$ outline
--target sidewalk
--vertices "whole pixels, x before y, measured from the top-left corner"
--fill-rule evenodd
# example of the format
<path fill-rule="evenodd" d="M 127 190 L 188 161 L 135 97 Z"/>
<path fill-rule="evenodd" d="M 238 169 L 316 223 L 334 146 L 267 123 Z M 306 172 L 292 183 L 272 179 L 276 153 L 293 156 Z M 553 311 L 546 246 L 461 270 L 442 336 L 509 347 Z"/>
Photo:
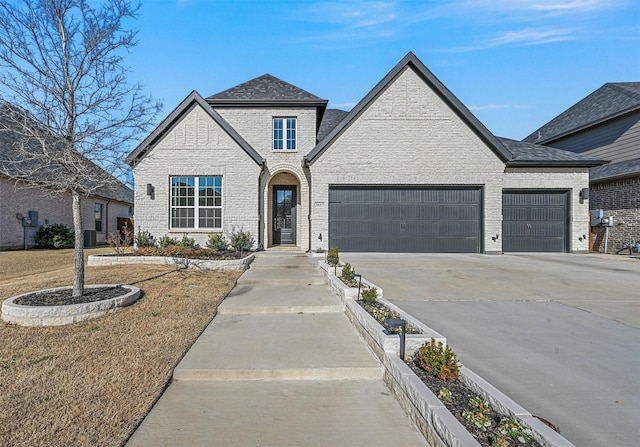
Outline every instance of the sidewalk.
<path fill-rule="evenodd" d="M 127 444 L 128 447 L 152 446 L 248 446 L 254 447 L 313 446 L 427 446 L 426 442 L 412 425 L 382 380 L 382 367 L 361 340 L 346 317 L 338 300 L 329 289 L 313 259 L 302 253 L 290 252 L 263 252 L 258 254 L 250 269 L 243 274 L 234 290 L 220 306 L 218 314 L 174 370 L 173 381 Z"/>

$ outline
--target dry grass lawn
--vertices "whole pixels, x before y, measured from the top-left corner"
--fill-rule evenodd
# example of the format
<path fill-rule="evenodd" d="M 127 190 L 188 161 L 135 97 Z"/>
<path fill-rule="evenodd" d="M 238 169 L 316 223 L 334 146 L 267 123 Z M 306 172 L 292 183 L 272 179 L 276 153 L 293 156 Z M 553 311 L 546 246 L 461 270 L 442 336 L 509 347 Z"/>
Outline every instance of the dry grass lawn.
<path fill-rule="evenodd" d="M 136 285 L 142 289 L 143 296 L 137 303 L 98 319 L 61 327 L 29 328 L 0 324 L 0 446 L 117 446 L 123 444 L 142 420 L 166 387 L 174 367 L 213 317 L 219 304 L 233 287 L 241 273 L 220 273 L 178 270 L 173 267 L 134 265 L 136 266 L 86 267 L 86 283 L 123 283 Z M 73 270 L 73 250 L 48 251 L 32 251 L 0 252 L 0 301 L 20 293 L 51 287 L 71 285 Z M 85 252 L 95 253 L 106 249 L 92 249 Z"/>

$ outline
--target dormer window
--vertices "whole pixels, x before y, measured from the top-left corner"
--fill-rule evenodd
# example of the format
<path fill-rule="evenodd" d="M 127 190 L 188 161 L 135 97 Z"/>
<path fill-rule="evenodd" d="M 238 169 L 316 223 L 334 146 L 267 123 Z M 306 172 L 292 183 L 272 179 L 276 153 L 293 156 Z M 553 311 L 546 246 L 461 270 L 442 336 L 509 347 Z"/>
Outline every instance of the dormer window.
<path fill-rule="evenodd" d="M 297 118 L 273 118 L 273 150 L 279 151 L 280 150 L 288 150 L 295 151 L 297 148 L 296 136 L 297 128 Z"/>

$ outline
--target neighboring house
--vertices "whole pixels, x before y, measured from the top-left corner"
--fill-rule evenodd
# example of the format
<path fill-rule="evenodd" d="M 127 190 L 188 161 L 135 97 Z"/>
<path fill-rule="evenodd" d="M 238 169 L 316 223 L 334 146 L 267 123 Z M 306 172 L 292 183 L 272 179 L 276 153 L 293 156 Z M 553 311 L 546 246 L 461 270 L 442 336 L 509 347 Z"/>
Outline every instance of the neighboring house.
<path fill-rule="evenodd" d="M 249 231 L 259 247 L 289 245 L 312 251 L 338 246 L 341 251 L 498 253 L 522 251 L 587 252 L 589 224 L 588 203 L 580 199 L 579 192 L 588 186 L 588 168 L 601 164 L 598 160 L 569 152 L 496 137 L 410 52 L 349 112 L 327 109 L 327 101 L 267 74 L 206 98 L 194 91 L 127 157 L 135 176 L 136 226 L 157 236 L 187 234 L 203 246 L 211 232 Z"/>
<path fill-rule="evenodd" d="M 603 217 L 613 217 L 613 226 L 609 228 L 599 225 L 592 227 L 593 241 L 593 250 L 603 252 L 606 246 L 609 253 L 618 252 L 625 244 L 629 245 L 631 241 L 640 241 L 640 82 L 606 84 L 528 136 L 525 141 L 546 145 L 610 161 L 611 163 L 591 168 L 590 173 L 590 183 L 589 206 L 591 210 L 603 210 Z"/>
<path fill-rule="evenodd" d="M 53 194 L 48 190 L 29 185 L 40 181 L 38 175 L 49 175 L 55 172 L 55 168 L 39 167 L 34 166 L 32 178 L 18 179 L 1 174 L 8 165 L 10 160 L 16 159 L 14 144 L 18 137 L 11 131 L 3 130 L 0 134 L 0 250 L 8 249 L 29 248 L 35 245 L 35 235 L 40 225 L 63 224 L 73 230 L 72 204 L 71 194 Z M 103 244 L 110 233 L 124 226 L 133 216 L 133 190 L 112 177 L 113 183 L 108 187 L 91 188 L 93 193 L 82 197 L 82 205 L 85 236 L 85 245 Z M 88 169 L 99 169 L 98 167 L 85 159 Z M 4 130 L 8 126 L 0 126 Z"/>

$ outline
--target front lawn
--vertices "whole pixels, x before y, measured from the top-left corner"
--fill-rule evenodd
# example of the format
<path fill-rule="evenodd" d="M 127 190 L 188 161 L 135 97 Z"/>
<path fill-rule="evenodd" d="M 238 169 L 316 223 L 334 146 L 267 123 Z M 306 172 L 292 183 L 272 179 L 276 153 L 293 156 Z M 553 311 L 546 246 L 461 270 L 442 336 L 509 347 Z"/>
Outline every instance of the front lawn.
<path fill-rule="evenodd" d="M 121 283 L 137 285 L 143 292 L 142 298 L 133 305 L 98 319 L 63 327 L 27 328 L 0 324 L 0 437 L 2 445 L 93 446 L 116 446 L 124 443 L 162 393 L 175 366 L 215 314 L 218 305 L 233 287 L 241 272 L 204 272 L 161 266 L 128 265 L 108 267 L 87 267 L 87 283 Z M 73 255 L 71 250 L 54 251 L 0 252 L 0 299 L 34 290 L 71 284 Z M 93 254 L 105 250 L 86 250 Z"/>

